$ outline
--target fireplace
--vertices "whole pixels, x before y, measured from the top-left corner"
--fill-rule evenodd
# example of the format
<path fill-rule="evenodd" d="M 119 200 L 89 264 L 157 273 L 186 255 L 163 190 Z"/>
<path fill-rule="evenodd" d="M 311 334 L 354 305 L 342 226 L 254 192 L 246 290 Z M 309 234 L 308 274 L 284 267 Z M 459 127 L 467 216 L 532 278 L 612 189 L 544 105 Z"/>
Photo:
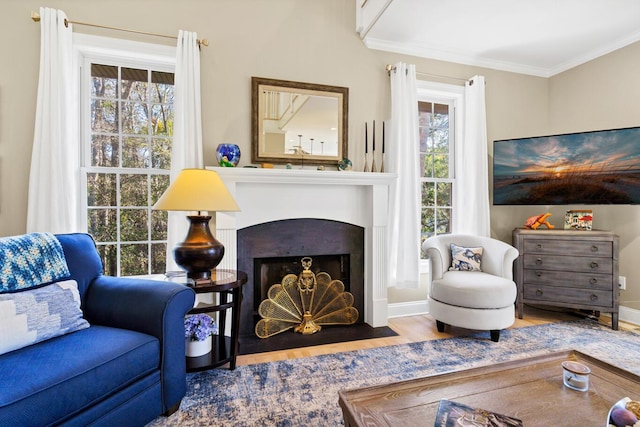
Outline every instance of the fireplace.
<path fill-rule="evenodd" d="M 254 279 L 254 301 L 260 302 L 266 298 L 268 290 L 273 284 L 280 283 L 283 277 L 288 274 L 295 274 L 297 277 L 304 268 L 300 256 L 290 256 L 286 257 L 273 257 L 255 258 L 253 275 Z M 316 275 L 320 272 L 326 272 L 334 279 L 340 280 L 347 285 L 347 291 L 350 286 L 350 254 L 336 254 L 334 255 L 322 255 L 314 256 L 311 271 Z"/>
<path fill-rule="evenodd" d="M 364 312 L 364 228 L 346 223 L 322 219 L 289 219 L 260 224 L 237 230 L 237 264 L 239 269 L 247 273 L 248 281 L 243 290 L 243 299 L 241 311 L 240 330 L 240 337 L 254 335 L 254 328 L 260 317 L 257 312 L 259 304 L 265 299 L 269 287 L 281 280 L 288 271 L 297 275 L 303 270 L 295 267 L 301 258 L 307 256 L 313 258 L 312 271 L 324 271 L 330 274 L 333 279 L 341 279 L 345 285 L 345 290 L 354 295 L 354 306 L 360 314 Z"/>
<path fill-rule="evenodd" d="M 236 200 L 241 210 L 237 212 L 216 214 L 216 236 L 225 246 L 225 255 L 219 268 L 240 269 L 251 275 L 255 266 L 238 264 L 240 256 L 237 236 L 244 230 L 262 224 L 276 224 L 280 221 L 308 219 L 333 221 L 355 227 L 363 233 L 363 252 L 360 259 L 361 282 L 363 288 L 360 292 L 363 299 L 360 320 L 374 328 L 387 325 L 387 257 L 386 248 L 388 213 L 388 188 L 395 178 L 395 174 L 354 172 L 245 168 L 211 168 L 219 174 Z M 292 255 L 311 256 L 347 253 L 339 250 L 320 253 L 308 253 L 306 246 Z M 355 260 L 350 256 L 351 281 L 351 287 L 354 281 L 353 273 Z M 248 284 L 243 287 L 246 301 L 248 292 L 254 293 Z M 268 253 L 258 257 L 271 257 Z M 247 311 L 253 311 L 252 305 Z"/>
<path fill-rule="evenodd" d="M 253 307 L 254 313 L 257 313 L 260 303 L 264 300 L 268 298 L 268 291 L 273 285 L 282 283 L 282 279 L 287 275 L 291 275 L 299 276 L 304 269 L 301 256 L 293 256 L 279 257 L 268 257 L 254 258 L 253 267 Z M 340 280 L 346 287 L 346 291 L 350 291 L 350 254 L 337 254 L 333 255 L 318 255 L 312 257 L 312 264 L 310 271 L 316 276 L 321 272 L 325 272 L 333 279 Z"/>

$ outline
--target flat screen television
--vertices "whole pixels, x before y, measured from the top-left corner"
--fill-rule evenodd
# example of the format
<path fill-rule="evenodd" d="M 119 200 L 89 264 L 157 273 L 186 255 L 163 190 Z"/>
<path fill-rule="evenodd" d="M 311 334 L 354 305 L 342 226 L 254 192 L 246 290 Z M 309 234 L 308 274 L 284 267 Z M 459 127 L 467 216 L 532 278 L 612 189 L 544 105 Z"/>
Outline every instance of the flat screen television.
<path fill-rule="evenodd" d="M 604 204 L 640 204 L 640 127 L 628 128 L 494 141 L 493 152 L 493 205 L 560 205 L 579 204 L 583 205 Z"/>

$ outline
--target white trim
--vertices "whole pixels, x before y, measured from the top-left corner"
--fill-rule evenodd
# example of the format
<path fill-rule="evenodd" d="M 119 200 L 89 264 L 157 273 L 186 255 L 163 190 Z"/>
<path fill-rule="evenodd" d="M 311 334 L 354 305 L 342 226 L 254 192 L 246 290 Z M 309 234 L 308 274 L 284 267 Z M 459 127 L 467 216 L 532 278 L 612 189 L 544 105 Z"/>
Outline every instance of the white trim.
<path fill-rule="evenodd" d="M 422 80 L 416 80 L 417 96 L 417 101 L 434 102 L 449 105 L 449 111 L 450 132 L 449 137 L 449 177 L 445 179 L 441 178 L 423 177 L 418 177 L 421 183 L 428 182 L 444 182 L 451 183 L 453 190 L 456 191 L 457 186 L 455 173 L 456 151 L 455 153 L 456 140 L 464 137 L 463 133 L 464 125 L 464 86 L 441 83 Z M 451 219 L 456 213 L 456 207 L 451 199 Z M 436 206 L 441 206 L 437 200 L 436 198 Z"/>
<path fill-rule="evenodd" d="M 388 318 L 396 318 L 413 316 L 429 314 L 428 300 L 420 300 L 418 301 L 388 304 Z M 640 310 L 633 309 L 625 306 L 620 306 L 619 311 L 619 320 L 631 324 L 640 326 Z"/>
<path fill-rule="evenodd" d="M 551 77 L 555 75 L 573 68 L 622 48 L 634 43 L 640 40 L 640 31 L 639 31 L 631 35 L 614 41 L 606 45 L 590 51 L 584 54 L 560 63 L 548 69 L 547 77 Z"/>
<path fill-rule="evenodd" d="M 73 67 L 76 86 L 79 90 L 80 146 L 81 159 L 80 164 L 80 173 L 82 185 L 80 207 L 83 211 L 81 217 L 83 230 L 88 230 L 87 182 L 86 175 L 92 171 L 111 172 L 116 174 L 118 183 L 116 187 L 118 193 L 116 206 L 117 214 L 117 226 L 118 234 L 115 242 L 118 249 L 117 262 L 117 271 L 121 272 L 121 244 L 125 243 L 121 238 L 120 212 L 122 207 L 120 200 L 120 175 L 132 169 L 115 167 L 105 168 L 95 168 L 91 166 L 90 142 L 91 138 L 90 120 L 91 108 L 91 63 L 97 63 L 121 67 L 127 67 L 171 73 L 175 73 L 176 63 L 176 46 L 170 46 L 139 42 L 128 40 L 73 33 Z M 147 175 L 169 175 L 169 169 L 163 172 L 154 170 L 150 168 L 136 169 L 136 173 L 141 173 Z M 153 240 L 146 240 L 148 255 L 151 256 L 150 245 L 158 242 Z M 120 128 L 118 134 L 122 134 Z"/>
<path fill-rule="evenodd" d="M 423 96 L 436 97 L 445 101 L 448 102 L 454 99 L 462 101 L 464 98 L 464 86 L 434 82 L 425 80 L 417 80 L 416 84 L 418 91 L 418 96 Z"/>
<path fill-rule="evenodd" d="M 453 51 L 446 51 L 441 49 L 424 47 L 409 43 L 397 43 L 375 38 L 368 37 L 363 40 L 365 44 L 369 49 L 398 53 L 425 58 L 429 58 L 442 61 L 473 66 L 547 78 L 552 76 L 554 71 L 543 67 L 539 67 L 504 61 L 476 57 L 472 55 Z"/>
<path fill-rule="evenodd" d="M 99 62 L 110 65 L 141 68 L 174 73 L 176 64 L 176 47 L 89 35 L 75 32 L 73 36 L 74 62 L 74 77 L 78 79 L 77 85 L 79 89 L 80 103 L 80 116 L 81 168 L 87 168 L 90 163 L 90 156 L 85 141 L 89 141 L 91 136 L 91 129 L 86 124 L 90 122 L 91 67 L 91 63 Z M 82 211 L 86 213 L 86 192 L 82 197 Z M 86 191 L 86 182 L 84 182 L 83 192 Z"/>
<path fill-rule="evenodd" d="M 396 303 L 389 304 L 387 312 L 388 314 L 388 318 L 395 318 L 413 316 L 429 314 L 428 305 L 428 300 L 419 300 L 410 302 Z"/>
<path fill-rule="evenodd" d="M 471 52 L 465 52 L 440 49 L 436 47 L 404 42 L 400 43 L 377 38 L 361 36 L 367 48 L 377 50 L 403 54 L 425 58 L 504 71 L 540 77 L 549 78 L 636 42 L 640 39 L 640 31 L 601 47 L 548 67 L 543 67 L 480 57 Z"/>
<path fill-rule="evenodd" d="M 393 0 L 367 0 L 363 2 L 356 2 L 356 31 L 360 34 L 361 39 L 366 40 L 366 36 L 368 33 L 376 23 Z"/>
<path fill-rule="evenodd" d="M 386 326 L 388 317 L 387 278 L 387 246 L 386 241 L 388 221 L 389 187 L 397 177 L 392 173 L 378 173 L 274 169 L 209 167 L 205 167 L 217 172 L 240 207 L 238 212 L 217 212 L 215 225 L 217 238 L 230 250 L 237 248 L 237 231 L 243 228 L 272 221 L 297 218 L 312 218 L 334 220 L 359 226 L 365 228 L 364 255 L 364 306 L 363 321 L 373 327 Z M 237 255 L 233 253 L 225 256 L 219 267 L 233 269 L 237 268 Z M 290 203 L 275 203 L 280 200 L 295 201 Z"/>
<path fill-rule="evenodd" d="M 122 60 L 128 66 L 137 65 L 147 67 L 151 64 L 160 71 L 174 72 L 176 61 L 176 47 L 111 38 L 102 37 L 78 33 L 73 34 L 74 53 L 83 58 L 90 58 L 94 61 L 108 61 L 113 64 L 114 59 Z"/>
<path fill-rule="evenodd" d="M 640 326 L 640 310 L 630 308 L 623 306 L 619 306 L 619 320 Z"/>

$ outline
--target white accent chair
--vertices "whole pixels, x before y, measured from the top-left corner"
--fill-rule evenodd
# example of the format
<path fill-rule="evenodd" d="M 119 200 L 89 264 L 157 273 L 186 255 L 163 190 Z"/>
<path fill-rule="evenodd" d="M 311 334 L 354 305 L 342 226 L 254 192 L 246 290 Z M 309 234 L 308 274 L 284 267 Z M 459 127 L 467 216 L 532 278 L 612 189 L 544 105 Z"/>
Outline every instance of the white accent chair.
<path fill-rule="evenodd" d="M 428 301 L 430 313 L 436 321 L 438 331 L 443 333 L 446 325 L 477 330 L 490 330 L 491 341 L 498 342 L 501 330 L 509 327 L 515 322 L 515 310 L 514 305 L 518 289 L 513 279 L 513 263 L 519 254 L 517 249 L 507 243 L 488 237 L 457 234 L 443 234 L 426 239 L 422 246 L 430 258 L 432 278 Z M 484 247 L 480 271 L 448 271 L 451 264 L 451 243 L 465 247 Z"/>

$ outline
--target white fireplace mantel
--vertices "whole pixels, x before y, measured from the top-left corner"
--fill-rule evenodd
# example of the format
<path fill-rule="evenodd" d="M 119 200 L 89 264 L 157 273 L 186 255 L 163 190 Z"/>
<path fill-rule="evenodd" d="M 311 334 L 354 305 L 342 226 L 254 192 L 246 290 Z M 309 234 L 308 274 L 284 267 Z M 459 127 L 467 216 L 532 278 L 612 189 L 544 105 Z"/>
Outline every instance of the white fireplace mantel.
<path fill-rule="evenodd" d="M 388 217 L 389 186 L 396 178 L 396 174 L 287 169 L 236 168 L 208 167 L 220 175 L 240 207 L 240 212 L 216 213 L 216 236 L 225 246 L 225 256 L 219 267 L 233 269 L 237 268 L 237 230 L 258 224 L 286 219 L 313 218 L 341 221 L 363 227 L 365 231 L 364 265 L 365 299 L 364 322 L 374 327 L 387 326 L 387 257 L 386 248 Z"/>

